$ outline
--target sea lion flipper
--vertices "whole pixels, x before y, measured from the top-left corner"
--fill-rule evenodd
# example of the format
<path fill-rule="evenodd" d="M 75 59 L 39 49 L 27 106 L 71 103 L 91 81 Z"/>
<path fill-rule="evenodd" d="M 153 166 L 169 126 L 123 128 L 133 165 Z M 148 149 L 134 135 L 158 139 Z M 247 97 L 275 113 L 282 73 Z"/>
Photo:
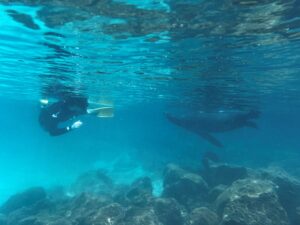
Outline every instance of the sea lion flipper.
<path fill-rule="evenodd" d="M 224 147 L 222 143 L 213 136 L 210 134 L 206 132 L 202 132 L 198 134 L 200 135 L 200 136 L 215 146 L 220 148 L 223 147 Z"/>

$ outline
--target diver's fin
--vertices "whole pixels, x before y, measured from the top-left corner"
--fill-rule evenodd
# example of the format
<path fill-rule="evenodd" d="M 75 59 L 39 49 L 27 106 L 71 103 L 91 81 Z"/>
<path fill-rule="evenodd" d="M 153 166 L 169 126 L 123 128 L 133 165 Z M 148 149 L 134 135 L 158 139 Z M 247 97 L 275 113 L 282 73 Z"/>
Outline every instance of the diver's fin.
<path fill-rule="evenodd" d="M 113 107 L 114 104 L 112 100 L 108 99 L 99 99 L 101 100 L 93 101 L 89 100 L 89 104 L 95 105 L 98 106 L 109 107 Z"/>
<path fill-rule="evenodd" d="M 224 147 L 222 143 L 213 136 L 210 134 L 206 132 L 202 132 L 197 134 L 201 135 L 200 136 L 215 146 L 220 148 L 223 147 Z"/>
<path fill-rule="evenodd" d="M 254 128 L 254 129 L 258 129 L 258 127 L 256 123 L 252 121 L 246 121 L 244 125 L 247 127 Z"/>
<path fill-rule="evenodd" d="M 97 117 L 108 118 L 113 117 L 114 115 L 114 108 L 112 107 L 99 107 L 101 108 L 89 109 L 87 111 L 88 114 L 96 115 Z"/>
<path fill-rule="evenodd" d="M 112 100 L 110 99 L 102 99 L 97 102 L 99 105 L 107 106 L 111 106 L 111 108 L 114 104 Z"/>

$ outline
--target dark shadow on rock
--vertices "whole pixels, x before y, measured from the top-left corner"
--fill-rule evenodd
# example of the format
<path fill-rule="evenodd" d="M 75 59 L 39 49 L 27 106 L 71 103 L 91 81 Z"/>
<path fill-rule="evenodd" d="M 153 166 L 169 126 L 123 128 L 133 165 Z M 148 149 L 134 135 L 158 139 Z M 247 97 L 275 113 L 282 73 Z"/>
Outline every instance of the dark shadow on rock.
<path fill-rule="evenodd" d="M 210 187 L 213 187 L 219 185 L 230 185 L 235 181 L 239 179 L 243 179 L 247 177 L 249 175 L 248 172 L 247 168 L 243 167 L 229 165 L 227 164 L 211 163 L 207 166 L 203 172 L 203 176 L 205 180 L 206 180 Z"/>

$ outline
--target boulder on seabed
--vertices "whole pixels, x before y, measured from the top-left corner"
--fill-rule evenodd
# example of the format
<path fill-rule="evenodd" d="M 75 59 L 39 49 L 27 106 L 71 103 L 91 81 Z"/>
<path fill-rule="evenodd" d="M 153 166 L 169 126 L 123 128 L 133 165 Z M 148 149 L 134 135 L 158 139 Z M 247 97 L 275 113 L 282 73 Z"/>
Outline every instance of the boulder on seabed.
<path fill-rule="evenodd" d="M 192 209 L 203 205 L 203 203 L 207 200 L 208 192 L 208 187 L 206 183 L 203 178 L 199 175 L 194 173 L 189 172 L 173 164 L 169 164 L 165 170 L 164 175 L 164 187 L 163 196 L 169 198 L 173 198 L 177 200 L 181 204 L 185 206 L 189 209 Z"/>
<path fill-rule="evenodd" d="M 100 170 L 94 170 L 84 173 L 78 177 L 74 184 L 72 185 L 71 190 L 75 194 L 80 194 L 84 192 L 85 193 L 99 195 L 111 195 L 113 194 L 114 186 L 113 181 L 106 175 L 104 171 Z"/>
<path fill-rule="evenodd" d="M 46 191 L 41 187 L 35 187 L 28 189 L 23 192 L 16 194 L 12 196 L 1 206 L 0 211 L 1 213 L 8 214 L 14 211 L 24 207 L 31 207 L 36 204 L 46 199 Z"/>
<path fill-rule="evenodd" d="M 288 215 L 290 219 L 292 225 L 299 225 L 300 223 L 298 219 L 297 218 L 297 212 L 296 208 L 300 206 L 300 181 L 288 174 L 283 170 L 278 168 L 267 168 L 269 169 L 259 171 L 258 173 L 258 177 L 262 179 L 266 179 L 270 180 L 278 186 L 277 192 L 279 199 L 280 202 L 287 212 Z"/>
<path fill-rule="evenodd" d="M 5 215 L 0 213 L 0 225 L 7 225 L 7 219 Z"/>
<path fill-rule="evenodd" d="M 58 219 L 54 221 L 47 223 L 49 222 L 45 223 L 40 224 L 42 225 L 73 225 L 72 222 L 66 219 L 62 218 Z"/>
<path fill-rule="evenodd" d="M 213 202 L 217 199 L 219 195 L 225 191 L 228 186 L 224 185 L 218 185 L 216 186 L 209 191 L 209 194 L 208 198 L 209 202 Z"/>
<path fill-rule="evenodd" d="M 150 204 L 153 198 L 152 194 L 153 190 L 152 183 L 151 179 L 148 177 L 143 177 L 134 181 L 129 188 L 129 189 L 126 194 L 126 198 L 129 202 L 130 203 L 136 206 L 144 207 Z"/>
<path fill-rule="evenodd" d="M 155 212 L 155 213 L 161 222 L 165 225 L 180 225 L 184 224 L 184 214 L 186 214 L 185 210 L 179 204 L 175 199 L 171 198 L 158 198 L 154 200 L 153 205 Z"/>
<path fill-rule="evenodd" d="M 133 205 L 139 207 L 143 207 L 150 206 L 152 202 L 153 198 L 152 192 L 153 192 L 152 182 L 150 178 L 148 177 L 141 177 L 136 180 L 130 185 L 129 186 L 125 185 L 119 185 L 118 190 L 114 196 L 113 199 L 114 201 L 119 203 L 124 206 L 131 206 Z"/>
<path fill-rule="evenodd" d="M 296 210 L 296 214 L 295 223 L 296 221 L 295 225 L 298 224 L 300 224 L 300 207 L 297 207 Z"/>
<path fill-rule="evenodd" d="M 60 186 L 52 186 L 54 187 L 47 188 L 47 195 L 48 199 L 55 202 L 60 201 L 66 200 L 70 198 L 70 196 L 68 196 L 67 191 L 65 188 L 66 187 Z"/>
<path fill-rule="evenodd" d="M 160 221 L 155 213 L 154 209 L 151 207 L 147 207 L 143 208 L 132 206 L 134 207 L 131 207 L 127 208 L 126 212 L 125 217 L 121 224 L 124 225 L 164 225 L 164 224 L 160 222 Z"/>
<path fill-rule="evenodd" d="M 123 208 L 120 204 L 116 203 L 112 203 L 99 209 L 95 215 L 93 217 L 91 224 L 117 224 L 124 219 L 125 215 L 125 208 Z"/>
<path fill-rule="evenodd" d="M 188 217 L 188 220 L 187 224 L 190 225 L 218 225 L 219 221 L 218 215 L 216 213 L 205 207 L 199 207 L 201 208 L 196 208 L 192 211 Z"/>
<path fill-rule="evenodd" d="M 30 217 L 27 217 L 17 222 L 19 223 L 11 223 L 11 225 L 44 225 L 44 223 L 40 222 L 37 218 L 33 216 L 28 216 Z"/>
<path fill-rule="evenodd" d="M 111 201 L 112 200 L 105 197 L 99 196 L 95 196 L 84 193 L 83 193 L 78 196 L 75 197 L 64 206 L 65 207 L 60 210 L 63 211 L 63 212 L 67 210 L 68 212 L 68 217 L 76 220 L 79 217 L 89 217 L 89 215 L 94 215 L 97 211 L 100 208 L 108 205 L 112 203 Z"/>
<path fill-rule="evenodd" d="M 272 181 L 253 179 L 245 179 L 236 181 L 217 198 L 216 203 L 217 210 L 222 219 L 222 225 L 290 225 L 285 209 L 280 205 L 276 191 L 277 186 Z"/>

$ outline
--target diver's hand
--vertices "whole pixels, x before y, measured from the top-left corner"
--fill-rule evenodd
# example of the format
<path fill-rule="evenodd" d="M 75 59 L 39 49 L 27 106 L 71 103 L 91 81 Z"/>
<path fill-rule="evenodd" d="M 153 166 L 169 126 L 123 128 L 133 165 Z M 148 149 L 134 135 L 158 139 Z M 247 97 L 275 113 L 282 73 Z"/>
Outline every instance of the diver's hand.
<path fill-rule="evenodd" d="M 72 130 L 73 129 L 76 129 L 82 126 L 83 123 L 79 120 L 75 122 L 71 125 Z"/>

